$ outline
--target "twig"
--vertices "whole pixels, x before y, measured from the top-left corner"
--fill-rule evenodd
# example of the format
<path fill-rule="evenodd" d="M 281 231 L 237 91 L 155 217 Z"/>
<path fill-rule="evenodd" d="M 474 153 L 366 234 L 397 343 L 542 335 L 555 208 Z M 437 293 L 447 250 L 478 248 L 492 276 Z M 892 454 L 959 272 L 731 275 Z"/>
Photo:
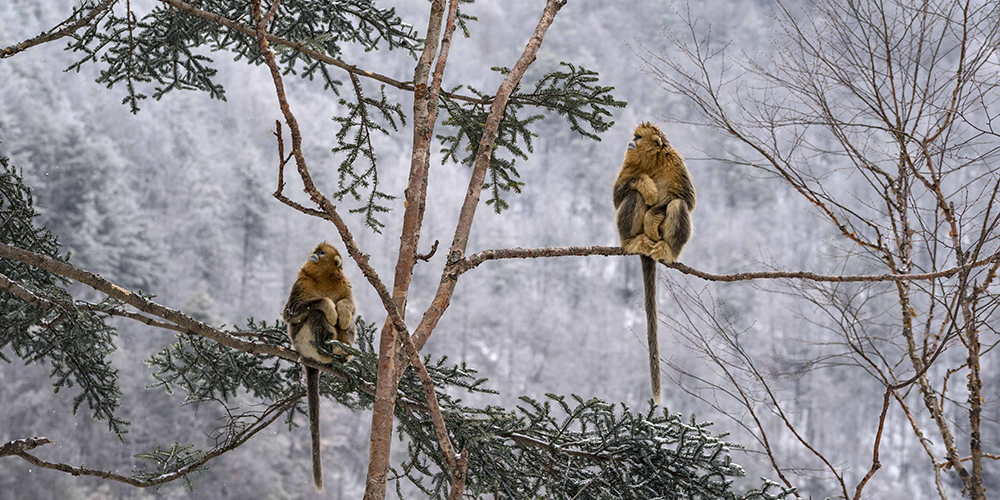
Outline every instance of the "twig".
<path fill-rule="evenodd" d="M 944 461 L 939 463 L 935 464 L 937 468 L 948 469 L 952 467 L 951 461 Z M 981 457 L 993 460 L 1000 460 L 1000 455 L 991 454 L 983 453 Z M 960 458 L 960 462 L 964 462 L 971 461 L 973 457 L 969 456 L 969 457 Z"/>
<path fill-rule="evenodd" d="M 415 260 L 429 261 L 437 251 L 439 243 L 439 240 L 435 240 L 429 252 L 425 254 L 415 254 Z"/>
<path fill-rule="evenodd" d="M 103 478 L 139 487 L 148 487 L 163 484 L 183 477 L 188 473 L 196 471 L 209 461 L 240 446 L 252 437 L 275 421 L 301 397 L 301 393 L 285 399 L 269 407 L 258 416 L 255 422 L 237 433 L 233 427 L 225 445 L 216 447 L 205 454 L 198 460 L 175 471 L 160 475 L 144 480 L 107 471 L 71 466 L 67 464 L 44 461 L 24 451 L 17 453 L 18 456 L 32 464 L 39 467 L 61 471 L 77 476 L 90 476 Z"/>
<path fill-rule="evenodd" d="M 32 38 L 0 50 L 0 59 L 7 58 L 35 46 L 62 38 L 71 35 L 81 28 L 87 25 L 96 18 L 110 10 L 110 9 L 117 0 L 104 0 L 93 7 L 86 15 L 75 21 L 71 21 L 81 11 L 76 11 L 71 16 L 54 27 L 50 30 L 42 33 Z M 59 27 L 65 25 L 65 27 L 58 29 Z"/>
<path fill-rule="evenodd" d="M 879 458 L 879 449 L 885 421 L 889 404 L 890 396 L 895 389 L 895 386 L 891 386 L 886 389 L 884 397 L 883 405 L 879 420 L 878 429 L 875 438 L 873 449 L 872 465 L 861 481 L 857 485 L 854 500 L 860 500 L 863 489 L 871 477 L 882 467 Z"/>

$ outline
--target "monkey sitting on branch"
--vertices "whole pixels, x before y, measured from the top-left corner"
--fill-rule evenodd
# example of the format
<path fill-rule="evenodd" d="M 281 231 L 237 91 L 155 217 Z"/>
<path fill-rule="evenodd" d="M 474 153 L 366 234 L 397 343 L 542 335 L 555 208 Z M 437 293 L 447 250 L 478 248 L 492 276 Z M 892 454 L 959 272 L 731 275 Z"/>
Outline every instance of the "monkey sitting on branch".
<path fill-rule="evenodd" d="M 644 287 L 651 384 L 655 404 L 661 403 L 656 290 L 656 261 L 677 262 L 684 246 L 690 238 L 693 230 L 690 214 L 695 206 L 696 197 L 690 174 L 680 153 L 676 151 L 658 126 L 645 122 L 636 127 L 632 141 L 628 143 L 624 161 L 614 185 L 613 200 L 616 211 L 616 221 L 622 248 L 629 252 L 640 254 Z"/>
<path fill-rule="evenodd" d="M 334 358 L 318 350 L 334 339 L 350 346 L 354 343 L 357 331 L 354 319 L 356 308 L 352 292 L 352 287 L 343 270 L 343 261 L 338 251 L 330 244 L 323 242 L 315 248 L 299 271 L 291 290 L 282 316 L 287 325 L 287 332 L 293 348 L 303 357 L 322 364 L 329 364 Z M 319 413 L 319 371 L 315 368 L 304 366 L 306 380 L 308 415 L 312 444 L 313 481 L 317 491 L 322 491 L 323 484 L 320 448 Z M 331 352 L 338 355 L 346 354 L 340 347 L 332 345 Z"/>

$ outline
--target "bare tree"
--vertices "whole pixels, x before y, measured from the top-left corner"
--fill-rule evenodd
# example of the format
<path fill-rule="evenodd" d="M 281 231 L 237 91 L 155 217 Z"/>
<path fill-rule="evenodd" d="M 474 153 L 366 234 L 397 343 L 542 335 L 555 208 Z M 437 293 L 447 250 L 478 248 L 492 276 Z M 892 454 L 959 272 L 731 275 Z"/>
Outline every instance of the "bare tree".
<path fill-rule="evenodd" d="M 952 0 L 922 1 L 817 0 L 801 13 L 778 3 L 775 20 L 780 38 L 770 57 L 732 57 L 733 47 L 720 45 L 688 15 L 685 32 L 669 32 L 670 48 L 644 53 L 645 68 L 666 90 L 685 96 L 702 118 L 693 122 L 720 132 L 730 146 L 720 160 L 761 170 L 795 190 L 838 235 L 839 257 L 843 269 L 879 269 L 888 274 L 932 273 L 995 255 L 1000 241 L 999 171 L 996 166 L 1000 143 L 994 124 L 1000 79 L 996 48 L 1000 40 L 1000 12 L 996 3 Z M 774 417 L 795 436 L 795 441 L 821 460 L 843 497 L 861 498 L 863 488 L 880 467 L 880 440 L 890 404 L 903 415 L 926 453 L 940 498 L 948 498 L 941 475 L 956 474 L 969 498 L 984 499 L 984 461 L 991 457 L 982 447 L 983 358 L 995 345 L 981 345 L 984 332 L 996 333 L 997 294 L 991 290 L 1000 262 L 993 258 L 989 266 L 964 268 L 960 273 L 919 281 L 896 281 L 894 286 L 852 287 L 793 281 L 777 292 L 791 293 L 817 307 L 816 326 L 838 334 L 838 357 L 870 376 L 884 389 L 869 471 L 853 485 L 846 483 L 841 459 L 825 457 L 834 451 L 815 449 L 789 416 L 793 403 L 776 396 L 778 382 L 746 348 L 739 331 L 699 296 L 689 296 L 684 317 L 674 319 L 674 327 L 724 373 L 711 386 L 751 412 L 746 422 L 770 456 L 774 468 L 784 479 L 785 464 L 773 453 L 764 417 Z M 818 355 L 793 369 L 819 370 L 834 364 Z M 962 373 L 967 380 L 961 402 L 955 398 L 955 375 Z M 771 409 L 763 416 L 754 412 L 762 405 Z"/>

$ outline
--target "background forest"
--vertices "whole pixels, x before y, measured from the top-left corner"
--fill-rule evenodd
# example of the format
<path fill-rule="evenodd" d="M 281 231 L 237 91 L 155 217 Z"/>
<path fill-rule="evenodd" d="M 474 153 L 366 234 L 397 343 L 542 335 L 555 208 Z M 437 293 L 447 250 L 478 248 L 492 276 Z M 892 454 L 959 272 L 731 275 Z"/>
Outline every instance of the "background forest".
<path fill-rule="evenodd" d="M 295 272 L 319 240 L 343 247 L 333 226 L 297 213 L 274 200 L 276 154 L 271 129 L 279 115 L 267 68 L 228 63 L 228 53 L 214 54 L 226 100 L 200 92 L 175 92 L 161 100 L 145 99 L 135 115 L 123 104 L 124 86 L 105 89 L 93 64 L 64 73 L 76 59 L 57 42 L 0 62 L 0 154 L 22 169 L 43 225 L 56 234 L 75 265 L 158 297 L 157 301 L 215 326 L 278 319 Z M 684 15 L 711 22 L 713 39 L 729 41 L 733 51 L 765 56 L 776 48 L 770 0 L 708 0 L 687 6 L 656 0 L 573 0 L 560 12 L 528 77 L 569 61 L 595 71 L 628 106 L 614 111 L 615 126 L 597 142 L 572 134 L 560 117 L 547 117 L 536 127 L 535 152 L 518 165 L 524 192 L 505 196 L 511 208 L 498 215 L 482 207 L 469 249 L 565 246 L 618 246 L 610 190 L 634 125 L 645 120 L 659 122 L 675 147 L 685 154 L 698 191 L 694 235 L 681 260 L 693 268 L 719 273 L 780 269 L 833 274 L 868 271 L 866 264 L 847 259 L 838 228 L 819 222 L 815 208 L 765 171 L 710 159 L 733 145 L 715 132 L 681 122 L 696 120 L 693 106 L 642 69 L 648 57 L 670 46 L 663 30 L 683 30 Z M 866 374 L 816 305 L 777 282 L 713 283 L 660 268 L 661 352 L 665 361 L 664 406 L 715 423 L 713 429 L 748 448 L 733 454 L 751 479 L 776 476 L 753 421 L 759 417 L 775 457 L 805 498 L 836 496 L 840 490 L 820 461 L 764 403 L 752 414 L 714 386 L 725 378 L 683 324 L 668 320 L 692 313 L 677 304 L 685 296 L 731 322 L 795 429 L 855 485 L 868 470 L 885 386 Z M 462 395 L 476 405 L 515 406 L 520 395 L 575 394 L 643 408 L 649 396 L 639 261 L 635 258 L 593 256 L 487 262 L 460 281 L 450 308 L 423 352 L 469 363 L 499 394 Z M 113 357 L 124 397 L 119 416 L 132 422 L 123 445 L 86 411 L 72 414 L 73 389 L 54 394 L 46 365 L 0 364 L 0 442 L 22 436 L 47 435 L 66 461 L 128 473 L 140 462 L 132 456 L 162 442 L 207 443 L 196 424 L 225 416 L 217 405 L 181 404 L 184 394 L 164 395 L 145 360 L 175 340 L 172 334 L 118 319 L 119 341 Z M 91 500 L 107 498 L 314 498 L 308 480 L 308 432 L 274 426 L 192 478 L 193 491 L 180 481 L 150 490 L 38 469 L 16 459 L 0 460 L 0 498 Z M 491 90 L 501 77 L 487 69 L 515 61 L 541 9 L 537 0 L 480 1 L 462 8 L 479 19 L 469 24 L 473 37 L 455 39 L 444 87 L 460 83 Z M 372 136 L 380 168 L 380 190 L 394 196 L 380 234 L 363 227 L 363 214 L 344 214 L 359 244 L 386 278 L 395 260 L 412 134 L 403 126 L 398 134 Z M 889 410 L 882 439 L 882 467 L 864 492 L 869 498 L 917 500 L 940 497 L 923 451 L 903 413 Z M 364 487 L 370 415 L 323 401 L 323 425 L 328 498 L 359 498 Z M 317 82 L 288 76 L 289 97 L 301 123 L 314 178 L 325 191 L 336 187 L 335 117 L 345 114 L 338 97 Z M 423 240 L 447 242 L 468 182 L 468 167 L 446 161 L 435 146 Z M 60 22 L 75 3 L 70 0 L 0 0 L 0 48 L 30 37 Z M 1000 451 L 1000 365 L 984 357 L 983 450 Z M 405 50 L 364 52 L 347 47 L 342 59 L 405 81 L 414 61 Z M 443 250 L 416 268 L 408 311 L 417 316 L 427 305 L 445 257 Z M 867 316 L 856 320 L 876 324 L 898 313 L 888 284 L 865 285 Z M 361 315 L 371 322 L 385 320 L 378 299 L 354 264 L 347 264 Z M 967 443 L 964 376 L 956 375 L 947 409 L 960 442 Z M 426 1 L 386 0 L 407 23 L 425 26 Z M 983 478 L 987 491 L 1000 491 L 1000 466 L 988 460 Z M 943 487 L 957 499 L 963 486 L 946 472 Z M 74 284 L 76 298 L 98 298 L 92 290 Z M 410 110 L 413 95 L 389 95 Z M 997 342 L 996 332 L 983 330 L 984 347 Z M 134 8 L 149 8 L 151 1 L 131 0 Z M 846 187 L 857 179 L 833 177 Z"/>

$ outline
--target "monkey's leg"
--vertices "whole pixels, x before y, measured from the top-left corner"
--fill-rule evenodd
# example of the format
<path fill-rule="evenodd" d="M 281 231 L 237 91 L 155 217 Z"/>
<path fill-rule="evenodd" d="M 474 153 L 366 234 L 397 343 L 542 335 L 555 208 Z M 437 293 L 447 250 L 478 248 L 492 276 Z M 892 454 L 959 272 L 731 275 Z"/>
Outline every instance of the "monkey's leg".
<path fill-rule="evenodd" d="M 647 208 L 639 191 L 628 189 L 621 189 L 619 193 L 619 201 L 616 214 L 616 223 L 619 233 L 622 248 L 631 253 L 647 254 L 651 251 L 653 242 L 644 234 L 644 221 Z"/>
<path fill-rule="evenodd" d="M 693 225 L 690 216 L 691 209 L 686 202 L 680 199 L 674 199 L 666 206 L 666 215 L 660 227 L 660 232 L 663 241 L 669 247 L 675 262 L 679 257 L 685 245 L 690 239 L 693 232 Z"/>
<path fill-rule="evenodd" d="M 661 384 L 659 363 L 658 326 L 656 291 L 656 262 L 650 258 L 642 255 L 641 259 L 647 321 L 647 340 L 649 355 L 649 362 L 651 386 L 654 401 L 658 406 L 661 402 Z"/>
<path fill-rule="evenodd" d="M 661 224 L 665 218 L 665 212 L 662 210 L 651 209 L 645 212 L 643 227 L 645 236 L 654 243 L 661 240 L 660 227 Z"/>
<path fill-rule="evenodd" d="M 357 332 L 357 326 L 352 322 L 346 329 L 337 328 L 337 340 L 345 344 L 354 345 L 356 340 Z M 352 355 L 346 355 L 345 363 L 349 362 L 355 357 Z M 341 350 L 335 348 L 334 352 L 338 354 L 344 354 Z"/>
<path fill-rule="evenodd" d="M 333 358 L 325 353 L 328 348 L 327 342 L 336 337 L 333 326 L 328 324 L 325 314 L 318 309 L 314 309 L 293 334 L 293 346 L 295 350 L 307 358 L 323 363 L 330 363 Z M 319 351 L 321 345 L 324 351 Z"/>
<path fill-rule="evenodd" d="M 308 417 L 312 444 L 311 448 L 313 480 L 317 492 L 322 492 L 323 488 L 323 477 L 321 459 L 321 447 L 319 423 L 319 381 L 320 373 L 316 368 L 304 367 L 305 371 L 307 395 Z"/>

